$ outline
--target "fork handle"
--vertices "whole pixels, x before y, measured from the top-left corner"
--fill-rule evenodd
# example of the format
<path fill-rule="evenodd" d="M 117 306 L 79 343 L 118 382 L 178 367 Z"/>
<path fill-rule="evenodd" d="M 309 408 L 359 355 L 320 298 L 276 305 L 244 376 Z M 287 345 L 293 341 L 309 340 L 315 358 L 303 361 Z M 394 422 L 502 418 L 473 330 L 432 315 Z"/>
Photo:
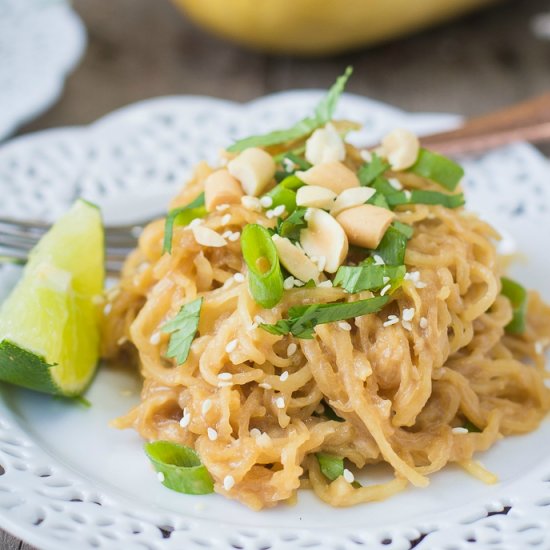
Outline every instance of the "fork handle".
<path fill-rule="evenodd" d="M 539 143 L 550 140 L 550 92 L 537 97 L 508 107 L 501 110 L 467 120 L 464 125 L 455 130 L 427 136 L 421 139 L 422 145 L 445 154 L 453 154 L 474 153 L 504 145 L 514 142 L 524 140 L 534 143 Z"/>

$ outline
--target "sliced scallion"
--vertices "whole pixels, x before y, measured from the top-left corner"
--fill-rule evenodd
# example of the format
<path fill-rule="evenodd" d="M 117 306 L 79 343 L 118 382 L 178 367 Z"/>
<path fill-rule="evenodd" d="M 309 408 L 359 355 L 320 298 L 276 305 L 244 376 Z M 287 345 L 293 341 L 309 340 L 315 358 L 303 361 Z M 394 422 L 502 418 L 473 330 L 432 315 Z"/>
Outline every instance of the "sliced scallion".
<path fill-rule="evenodd" d="M 371 161 L 366 163 L 359 168 L 357 175 L 362 186 L 368 186 L 373 182 L 387 170 L 391 167 L 389 164 L 381 159 L 376 153 L 373 153 Z"/>
<path fill-rule="evenodd" d="M 168 488 L 181 493 L 197 495 L 213 493 L 214 484 L 212 477 L 201 461 L 197 453 L 191 448 L 167 441 L 157 441 L 145 444 L 145 452 L 153 465 L 164 485 Z"/>
<path fill-rule="evenodd" d="M 377 255 L 383 260 L 385 264 L 393 266 L 399 266 L 404 265 L 405 254 L 408 240 L 408 236 L 401 231 L 400 228 L 393 223 L 387 230 L 378 247 L 373 253 Z"/>
<path fill-rule="evenodd" d="M 205 199 L 203 192 L 199 196 L 186 206 L 176 208 L 170 211 L 166 218 L 163 245 L 163 253 L 171 253 L 173 232 L 174 226 L 188 225 L 193 219 L 205 217 L 207 213 L 205 205 Z"/>
<path fill-rule="evenodd" d="M 462 167 L 450 159 L 438 154 L 422 148 L 419 153 L 417 161 L 408 171 L 431 180 L 441 185 L 452 192 L 455 189 L 464 175 L 464 171 Z"/>
<path fill-rule="evenodd" d="M 385 196 L 390 207 L 406 204 L 415 204 L 440 205 L 451 209 L 463 206 L 465 202 L 463 193 L 453 194 L 448 194 L 435 191 L 425 190 L 413 190 L 405 192 L 406 191 L 395 192 Z"/>
<path fill-rule="evenodd" d="M 316 457 L 318 461 L 322 474 L 328 479 L 332 481 L 343 475 L 344 471 L 344 458 L 336 456 L 325 453 L 316 453 Z"/>
<path fill-rule="evenodd" d="M 296 191 L 306 184 L 295 175 L 293 174 L 288 176 L 279 183 L 284 188 L 294 191 Z"/>
<path fill-rule="evenodd" d="M 282 183 L 276 186 L 272 189 L 264 196 L 268 197 L 272 199 L 272 204 L 269 208 L 274 208 L 281 205 L 285 206 L 285 212 L 288 214 L 292 213 L 296 208 L 296 192 L 288 188 L 283 186 Z"/>
<path fill-rule="evenodd" d="M 526 324 L 526 319 L 528 296 L 526 289 L 518 283 L 506 277 L 501 277 L 501 293 L 509 299 L 513 309 L 513 317 L 509 324 L 505 327 L 507 332 L 511 334 L 521 334 L 525 332 Z"/>
<path fill-rule="evenodd" d="M 353 71 L 352 67 L 347 67 L 345 73 L 338 78 L 326 95 L 317 106 L 312 117 L 308 117 L 300 121 L 290 128 L 283 130 L 279 130 L 263 135 L 251 136 L 238 141 L 228 148 L 228 152 L 240 152 L 250 147 L 267 147 L 306 137 L 308 135 L 316 129 L 331 121 L 339 98 L 343 91 L 347 82 Z"/>
<path fill-rule="evenodd" d="M 250 224 L 244 227 L 241 237 L 241 245 L 243 257 L 247 265 L 249 273 L 249 289 L 255 301 L 264 308 L 272 308 L 279 302 L 283 294 L 283 278 L 276 249 L 268 230 L 259 224 Z"/>

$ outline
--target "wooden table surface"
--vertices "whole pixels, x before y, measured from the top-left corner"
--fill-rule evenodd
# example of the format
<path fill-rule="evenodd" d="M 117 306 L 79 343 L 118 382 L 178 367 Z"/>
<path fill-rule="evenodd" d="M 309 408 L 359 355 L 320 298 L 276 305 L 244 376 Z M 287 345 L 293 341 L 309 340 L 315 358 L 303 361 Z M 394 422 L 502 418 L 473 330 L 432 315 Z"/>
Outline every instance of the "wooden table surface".
<path fill-rule="evenodd" d="M 241 101 L 246 101 L 264 94 L 290 88 L 326 88 L 348 63 L 354 65 L 355 73 L 349 85 L 349 91 L 384 101 L 410 111 L 439 111 L 475 115 L 550 90 L 550 40 L 536 38 L 531 29 L 533 16 L 550 9 L 547 0 L 514 0 L 443 26 L 385 45 L 336 57 L 310 60 L 271 56 L 243 49 L 212 37 L 181 18 L 167 0 L 73 0 L 88 29 L 89 43 L 84 59 L 68 80 L 62 97 L 52 109 L 20 130 L 20 134 L 58 126 L 86 124 L 121 106 L 150 97 L 178 94 L 201 94 Z M 32 547 L 0 530 L 0 550 L 28 550 Z"/>

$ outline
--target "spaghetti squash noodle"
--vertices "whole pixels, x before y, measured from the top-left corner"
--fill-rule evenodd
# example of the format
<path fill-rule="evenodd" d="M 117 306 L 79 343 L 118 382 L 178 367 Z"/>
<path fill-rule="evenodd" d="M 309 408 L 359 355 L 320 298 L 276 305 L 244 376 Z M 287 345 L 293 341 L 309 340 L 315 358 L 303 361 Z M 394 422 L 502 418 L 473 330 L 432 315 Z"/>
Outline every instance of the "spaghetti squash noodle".
<path fill-rule="evenodd" d="M 400 166 L 394 144 L 416 143 L 407 133 L 395 134 L 372 156 L 345 144 L 339 160 L 317 158 L 320 132 L 333 132 L 331 145 L 347 126 L 334 122 L 300 138 L 256 148 L 274 159 L 275 171 L 261 190 L 251 188 L 250 170 L 260 170 L 254 162 L 243 171 L 235 161 L 252 148 L 226 153 L 221 168 L 214 169 L 202 162 L 174 201 L 171 208 L 184 207 L 206 191 L 206 202 L 196 208 L 191 220 L 175 221 L 166 251 L 167 220 L 156 220 L 146 227 L 123 269 L 119 284 L 109 295 L 109 312 L 105 315 L 103 353 L 106 358 L 125 356 L 139 367 L 144 380 L 140 404 L 115 424 L 121 428 L 133 428 L 148 441 L 166 440 L 194 449 L 213 479 L 215 491 L 257 510 L 292 499 L 300 487 L 310 487 L 323 501 L 338 507 L 384 499 L 409 486 L 427 487 L 430 474 L 454 462 L 490 483 L 495 478 L 474 460 L 475 453 L 489 449 L 500 437 L 534 431 L 550 407 L 550 390 L 545 387 L 544 349 L 550 343 L 550 309 L 536 292 L 529 292 L 522 311 L 503 290 L 503 261 L 496 252 L 497 231 L 447 198 L 456 196 L 418 161 L 419 149 L 407 167 Z M 302 280 L 288 269 L 292 262 L 279 247 L 283 288 L 276 305 L 263 307 L 251 282 L 254 268 L 245 261 L 241 239 L 247 226 L 266 228 L 272 239 L 291 216 L 292 204 L 277 209 L 278 195 L 272 191 L 290 177 L 295 185 L 285 187 L 299 197 L 301 187 L 323 187 L 322 178 L 308 182 L 313 170 L 336 164 L 357 176 L 360 189 L 372 187 L 370 205 L 391 217 L 389 228 L 408 229 L 402 272 L 382 270 L 382 285 L 354 284 L 348 276 L 361 277 L 391 265 L 378 246 L 360 246 L 354 231 L 384 232 L 370 217 L 363 218 L 359 227 L 349 227 L 353 220 L 330 214 L 334 200 L 347 204 L 338 188 L 314 196 L 314 205 L 302 197 L 303 211 L 287 242 L 316 266 L 317 280 Z M 337 269 L 348 268 L 353 271 L 328 270 L 328 257 L 341 242 L 325 241 L 327 258 L 310 252 L 304 234 L 312 224 L 311 211 L 321 211 L 317 235 L 322 232 L 325 214 L 340 224 L 349 242 Z M 374 312 L 310 324 L 310 333 L 300 333 L 291 318 L 302 315 L 306 305 L 364 303 L 378 297 L 386 299 Z M 200 311 L 183 360 L 171 351 L 176 333 L 166 328 L 190 302 L 200 297 Z M 208 204 L 208 180 L 221 171 L 243 186 L 239 197 L 218 205 Z M 378 463 L 389 464 L 394 478 L 384 483 L 368 484 L 369 466 Z M 322 459 L 328 457 L 338 472 L 331 476 Z M 522 327 L 509 330 L 520 314 Z M 359 483 L 353 479 L 362 472 L 367 482 Z M 189 313 L 180 332 L 193 321 Z"/>

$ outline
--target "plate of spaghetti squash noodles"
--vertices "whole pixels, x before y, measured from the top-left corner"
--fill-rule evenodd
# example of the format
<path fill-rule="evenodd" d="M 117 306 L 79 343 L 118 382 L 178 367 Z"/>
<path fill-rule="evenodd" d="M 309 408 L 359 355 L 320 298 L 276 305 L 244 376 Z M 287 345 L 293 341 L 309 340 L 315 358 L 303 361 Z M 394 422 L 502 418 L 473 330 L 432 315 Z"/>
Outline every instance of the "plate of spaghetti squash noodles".
<path fill-rule="evenodd" d="M 550 404 L 546 351 L 550 345 L 550 261 L 545 251 L 550 234 L 548 164 L 530 145 L 519 144 L 475 158 L 451 159 L 422 147 L 419 135 L 454 126 L 459 119 L 450 115 L 410 114 L 343 92 L 352 70 L 347 70 L 327 92 L 286 92 L 241 105 L 201 97 L 162 98 L 127 107 L 86 128 L 58 130 L 18 139 L 0 149 L 0 166 L 7 199 L 0 213 L 54 221 L 80 196 L 102 208 L 106 226 L 150 217 L 119 273 L 108 281 L 103 295 L 90 299 L 97 307 L 101 364 L 85 395 L 90 406 L 62 398 L 6 384 L 0 388 L 0 525 L 42 548 L 442 548 L 543 548 L 550 543 L 550 425 L 546 417 Z M 5 266 L 0 275 L 4 296 L 21 275 L 20 268 Z M 84 224 L 86 206 L 73 207 L 73 224 Z M 87 239 L 75 255 L 98 254 Z"/>

